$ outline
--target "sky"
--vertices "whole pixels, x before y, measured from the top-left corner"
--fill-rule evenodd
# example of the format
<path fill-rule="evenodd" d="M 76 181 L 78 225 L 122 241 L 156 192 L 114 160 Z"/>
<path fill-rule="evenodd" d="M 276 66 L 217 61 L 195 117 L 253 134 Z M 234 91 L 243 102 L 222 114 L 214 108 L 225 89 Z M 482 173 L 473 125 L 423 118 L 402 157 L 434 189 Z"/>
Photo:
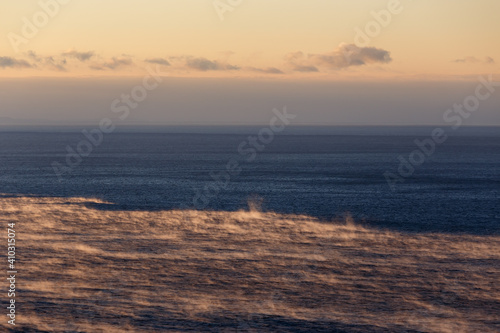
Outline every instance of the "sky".
<path fill-rule="evenodd" d="M 162 79 L 148 82 L 151 89 L 127 119 L 136 123 L 175 124 L 252 124 L 265 123 L 273 108 L 286 106 L 297 114 L 297 124 L 356 125 L 407 125 L 440 124 L 447 109 L 474 93 L 480 77 L 500 80 L 500 45 L 498 41 L 500 2 L 495 0 L 356 0 L 214 0 L 24 0 L 0 2 L 0 123 L 55 124 L 92 123 L 109 114 L 113 102 L 144 84 L 144 78 L 154 72 Z M 498 93 L 492 93 L 465 122 L 471 125 L 500 125 L 500 87 Z"/>

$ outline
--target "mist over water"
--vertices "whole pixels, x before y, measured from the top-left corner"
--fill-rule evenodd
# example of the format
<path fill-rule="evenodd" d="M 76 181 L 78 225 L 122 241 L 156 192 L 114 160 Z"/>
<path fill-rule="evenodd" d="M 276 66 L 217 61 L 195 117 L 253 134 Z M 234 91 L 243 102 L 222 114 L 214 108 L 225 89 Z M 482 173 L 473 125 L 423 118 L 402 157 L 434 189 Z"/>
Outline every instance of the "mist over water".
<path fill-rule="evenodd" d="M 326 222 L 304 215 L 289 215 L 255 211 L 118 211 L 104 201 L 88 198 L 42 198 L 4 195 L 0 198 L 1 222 L 16 222 L 18 255 L 18 317 L 15 332 L 187 332 L 307 332 L 499 332 L 498 310 L 500 305 L 500 238 L 496 236 L 457 235 L 438 233 L 408 233 L 363 227 L 351 219 Z M 7 330 L 7 325 L 3 320 L 1 326 Z"/>

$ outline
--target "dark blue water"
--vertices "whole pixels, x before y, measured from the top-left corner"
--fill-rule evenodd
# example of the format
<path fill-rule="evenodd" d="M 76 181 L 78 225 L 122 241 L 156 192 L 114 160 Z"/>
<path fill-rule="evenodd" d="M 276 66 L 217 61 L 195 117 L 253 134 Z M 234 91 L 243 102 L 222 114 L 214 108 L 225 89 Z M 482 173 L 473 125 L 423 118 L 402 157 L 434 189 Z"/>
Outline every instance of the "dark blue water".
<path fill-rule="evenodd" d="M 25 195 L 97 197 L 116 204 L 116 209 L 132 209 L 151 210 L 193 207 L 204 209 L 233 211 L 247 208 L 248 201 L 261 202 L 262 209 L 279 212 L 312 215 L 326 220 L 349 213 L 359 222 L 378 227 L 410 231 L 463 232 L 481 234 L 499 233 L 500 229 L 500 136 L 456 136 L 437 146 L 436 151 L 393 191 L 383 176 L 386 171 L 397 173 L 399 155 L 406 157 L 417 148 L 414 143 L 416 136 L 352 135 L 280 135 L 250 162 L 237 151 L 239 146 L 249 135 L 130 133 L 107 134 L 103 143 L 78 165 L 61 177 L 57 177 L 52 166 L 54 160 L 65 165 L 66 145 L 74 147 L 85 137 L 80 133 L 0 133 L 0 193 Z M 238 160 L 241 171 L 216 182 L 210 174 L 225 171 L 228 160 Z"/>

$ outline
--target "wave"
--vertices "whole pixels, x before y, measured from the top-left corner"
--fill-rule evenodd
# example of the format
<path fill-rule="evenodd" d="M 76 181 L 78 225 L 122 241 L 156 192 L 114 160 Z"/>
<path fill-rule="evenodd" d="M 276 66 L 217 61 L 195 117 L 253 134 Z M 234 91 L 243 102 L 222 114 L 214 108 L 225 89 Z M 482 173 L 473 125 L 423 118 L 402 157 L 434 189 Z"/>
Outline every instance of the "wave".
<path fill-rule="evenodd" d="M 161 211 L 138 211 L 100 210 L 92 207 L 109 204 L 98 199 L 0 196 L 0 222 L 16 222 L 18 285 L 16 330 L 58 332 L 76 331 L 93 332 L 212 331 L 264 332 L 268 331 L 383 332 L 419 331 L 434 332 L 497 332 L 499 328 L 498 313 L 500 302 L 500 237 L 433 233 L 416 234 L 374 229 L 359 225 L 351 219 L 325 222 L 309 216 L 280 214 L 255 210 L 232 212 L 184 210 Z M 5 329 L 13 329 L 4 321 L 0 325 Z"/>

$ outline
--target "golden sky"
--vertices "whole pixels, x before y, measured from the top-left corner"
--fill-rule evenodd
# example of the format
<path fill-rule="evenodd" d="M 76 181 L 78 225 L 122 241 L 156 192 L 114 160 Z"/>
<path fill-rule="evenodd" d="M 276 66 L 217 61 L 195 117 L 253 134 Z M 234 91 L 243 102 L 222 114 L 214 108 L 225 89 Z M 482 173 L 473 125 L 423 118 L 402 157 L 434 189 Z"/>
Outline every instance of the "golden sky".
<path fill-rule="evenodd" d="M 167 75 L 181 77 L 249 77 L 329 79 L 337 80 L 350 79 L 424 79 L 429 80 L 475 78 L 479 75 L 499 73 L 500 51 L 497 34 L 500 29 L 500 1 L 496 0 L 331 0 L 115 0 L 23 0 L 0 2 L 2 24 L 0 28 L 0 77 L 59 76 L 79 77 L 84 76 L 141 76 L 145 71 L 145 67 L 159 65 Z"/>

